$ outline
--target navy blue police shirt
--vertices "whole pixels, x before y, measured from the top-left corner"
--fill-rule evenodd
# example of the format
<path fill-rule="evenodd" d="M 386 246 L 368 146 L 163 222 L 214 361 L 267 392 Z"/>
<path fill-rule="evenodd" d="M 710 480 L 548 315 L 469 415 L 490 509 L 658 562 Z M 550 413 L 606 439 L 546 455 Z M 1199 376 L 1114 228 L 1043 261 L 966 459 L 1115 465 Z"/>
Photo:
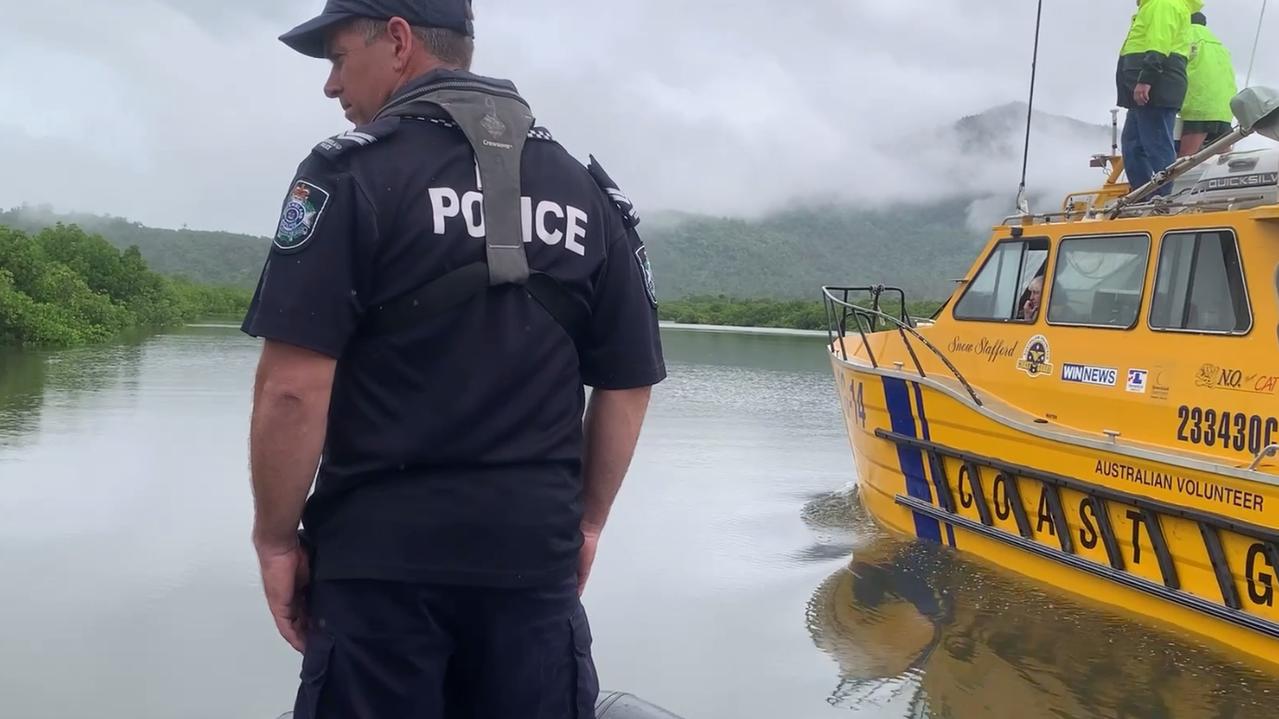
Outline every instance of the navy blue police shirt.
<path fill-rule="evenodd" d="M 542 129 L 531 131 L 522 159 L 523 233 L 530 267 L 550 275 L 591 308 L 589 326 L 576 345 L 561 326 L 521 287 L 501 286 L 405 331 L 382 337 L 361 332 L 367 311 L 463 265 L 483 260 L 486 245 L 474 155 L 461 129 L 436 119 L 390 118 L 324 142 L 302 163 L 286 198 L 277 234 L 242 330 L 253 336 L 296 345 L 337 359 L 324 451 L 314 493 L 307 502 L 302 523 L 316 550 L 314 572 L 317 579 L 360 578 L 518 587 L 572 578 L 581 541 L 584 385 L 607 390 L 651 386 L 665 378 L 650 274 L 642 244 L 622 223 L 622 215 L 584 168 Z"/>

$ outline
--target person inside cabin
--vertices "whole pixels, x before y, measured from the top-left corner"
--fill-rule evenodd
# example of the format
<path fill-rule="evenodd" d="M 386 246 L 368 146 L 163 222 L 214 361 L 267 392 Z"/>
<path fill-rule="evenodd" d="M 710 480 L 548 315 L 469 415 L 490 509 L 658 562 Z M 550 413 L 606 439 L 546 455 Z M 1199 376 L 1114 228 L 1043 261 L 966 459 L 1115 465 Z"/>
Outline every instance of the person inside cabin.
<path fill-rule="evenodd" d="M 1175 161 L 1174 122 L 1185 98 L 1187 87 L 1187 64 L 1190 42 L 1190 16 L 1204 7 L 1202 0 L 1137 0 L 1138 8 L 1121 50 L 1116 73 L 1117 103 L 1128 110 L 1122 136 L 1122 153 L 1129 184 L 1134 189 L 1147 183 L 1153 176 Z M 1171 184 L 1167 184 L 1155 193 L 1166 196 L 1171 190 Z"/>
<path fill-rule="evenodd" d="M 1179 156 L 1192 155 L 1231 131 L 1233 118 L 1229 102 L 1238 91 L 1234 69 L 1229 51 L 1207 26 L 1205 16 L 1201 11 L 1191 14 L 1190 39 L 1190 52 L 1187 67 L 1188 86 L 1181 112 L 1183 126 L 1179 149 Z"/>
<path fill-rule="evenodd" d="M 1026 321 L 1032 321 L 1036 318 L 1041 303 L 1043 283 L 1044 279 L 1042 273 L 1031 279 L 1026 288 L 1023 294 L 1024 299 L 1021 308 L 1019 319 Z"/>

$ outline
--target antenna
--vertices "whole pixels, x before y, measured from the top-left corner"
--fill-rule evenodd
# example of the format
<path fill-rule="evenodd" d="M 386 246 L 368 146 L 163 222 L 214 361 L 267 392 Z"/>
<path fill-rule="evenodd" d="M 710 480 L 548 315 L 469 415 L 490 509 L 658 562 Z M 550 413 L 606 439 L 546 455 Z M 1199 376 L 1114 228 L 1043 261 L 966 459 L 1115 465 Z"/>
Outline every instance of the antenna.
<path fill-rule="evenodd" d="M 1017 197 L 1017 206 L 1022 215 L 1030 215 L 1029 203 L 1026 194 L 1026 179 L 1033 110 L 1034 94 L 1040 31 L 1042 15 L 1043 0 L 1039 0 L 1036 19 L 1034 48 L 1032 58 L 1032 69 L 1027 114 L 1025 141 L 1023 153 L 1023 163 L 1020 182 Z"/>
<path fill-rule="evenodd" d="M 1249 87 L 1258 45 L 1265 13 L 1266 7 L 1268 0 L 1262 0 L 1262 5 L 1257 27 L 1257 30 L 1252 49 L 1249 66 L 1244 87 Z"/>
<path fill-rule="evenodd" d="M 1119 140 L 1118 117 L 1120 110 L 1117 108 L 1112 108 L 1110 112 L 1112 116 L 1112 141 L 1111 152 L 1112 156 L 1118 154 L 1119 150 Z"/>

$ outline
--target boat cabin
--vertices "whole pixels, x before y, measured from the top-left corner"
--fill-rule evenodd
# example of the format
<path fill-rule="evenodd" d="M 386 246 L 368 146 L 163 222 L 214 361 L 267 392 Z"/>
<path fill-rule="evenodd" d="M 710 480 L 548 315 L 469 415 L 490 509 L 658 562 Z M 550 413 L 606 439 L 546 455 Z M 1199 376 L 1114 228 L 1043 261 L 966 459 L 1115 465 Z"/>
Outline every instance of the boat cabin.
<path fill-rule="evenodd" d="M 1167 202 L 1112 219 L 1090 219 L 1068 205 L 1060 215 L 1015 217 L 995 228 L 987 247 L 945 308 L 923 332 L 945 353 L 967 380 L 1032 415 L 1038 421 L 1210 455 L 1215 461 L 1247 467 L 1267 448 L 1279 443 L 1279 149 L 1227 154 L 1177 188 Z M 1277 471 L 1270 457 L 1260 457 L 1259 467 Z"/>

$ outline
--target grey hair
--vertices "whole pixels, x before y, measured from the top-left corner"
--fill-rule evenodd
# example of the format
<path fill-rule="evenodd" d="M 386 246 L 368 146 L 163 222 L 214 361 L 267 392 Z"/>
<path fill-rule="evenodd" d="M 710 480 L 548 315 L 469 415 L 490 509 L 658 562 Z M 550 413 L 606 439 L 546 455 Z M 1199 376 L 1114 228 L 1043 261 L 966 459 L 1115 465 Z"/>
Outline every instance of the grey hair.
<path fill-rule="evenodd" d="M 466 70 L 470 69 L 474 52 L 474 43 L 473 39 L 450 29 L 431 27 L 412 26 L 412 32 L 417 41 L 423 45 L 428 53 L 443 63 Z M 360 18 L 350 22 L 350 27 L 362 33 L 368 45 L 385 35 L 388 24 L 384 21 L 367 18 Z"/>

